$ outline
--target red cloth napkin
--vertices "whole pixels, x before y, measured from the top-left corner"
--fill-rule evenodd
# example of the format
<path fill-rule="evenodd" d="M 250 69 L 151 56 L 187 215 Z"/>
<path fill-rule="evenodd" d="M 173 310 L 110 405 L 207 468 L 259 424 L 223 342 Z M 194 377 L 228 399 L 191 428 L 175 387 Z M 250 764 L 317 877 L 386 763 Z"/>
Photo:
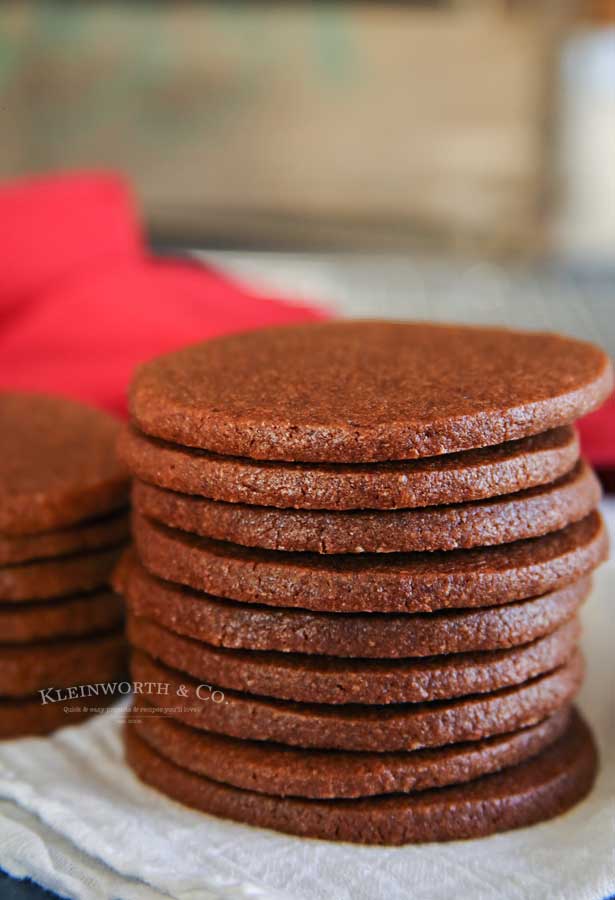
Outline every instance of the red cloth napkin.
<path fill-rule="evenodd" d="M 3 233 L 0 245 L 0 308 L 59 282 L 65 277 L 86 274 L 90 266 L 119 259 L 139 259 L 144 253 L 141 231 L 133 198 L 127 184 L 114 173 L 73 173 L 61 176 L 41 177 L 0 185 L 0 220 L 3 224 Z"/>
<path fill-rule="evenodd" d="M 600 409 L 589 415 L 579 422 L 579 428 L 583 453 L 597 469 L 606 471 L 610 470 L 614 477 L 608 480 L 609 490 L 615 490 L 615 395 L 611 395 Z"/>
<path fill-rule="evenodd" d="M 215 271 L 190 261 L 154 259 L 146 250 L 131 192 L 120 177 L 111 173 L 78 173 L 24 181 L 0 187 L 0 220 L 7 225 L 0 246 L 0 388 L 39 390 L 67 395 L 126 414 L 126 389 L 136 364 L 161 353 L 214 336 L 255 327 L 325 318 L 324 312 L 251 293 Z"/>

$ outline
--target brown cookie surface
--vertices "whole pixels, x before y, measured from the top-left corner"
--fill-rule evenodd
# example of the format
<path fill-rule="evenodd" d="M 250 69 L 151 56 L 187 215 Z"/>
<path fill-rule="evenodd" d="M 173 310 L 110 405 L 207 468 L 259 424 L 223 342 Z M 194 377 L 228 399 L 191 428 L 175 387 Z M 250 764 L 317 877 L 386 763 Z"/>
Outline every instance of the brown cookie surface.
<path fill-rule="evenodd" d="M 606 557 L 609 542 L 600 516 L 596 511 L 577 523 L 543 537 L 485 549 L 409 554 L 353 554 L 334 556 L 249 549 L 171 529 L 135 513 L 133 517 L 133 537 L 143 565 L 156 576 L 222 597 L 252 603 L 335 612 L 425 612 L 437 609 L 495 605 L 546 593 L 586 575 Z"/>
<path fill-rule="evenodd" d="M 140 513 L 168 526 L 216 540 L 269 550 L 314 552 L 324 554 L 414 552 L 462 549 L 491 546 L 544 535 L 584 518 L 595 508 L 601 497 L 600 483 L 589 466 L 581 460 L 570 473 L 553 483 L 497 498 L 460 504 L 409 510 L 381 511 L 342 511 L 286 510 L 242 504 L 232 504 L 174 492 L 136 481 L 132 493 L 133 507 Z"/>
<path fill-rule="evenodd" d="M 135 422 L 143 432 L 162 439 L 223 454 L 269 460 L 351 462 L 410 459 L 499 444 L 570 423 L 601 403 L 612 389 L 613 373 L 608 356 L 596 346 L 558 335 L 510 331 L 504 329 L 379 321 L 338 321 L 295 327 L 273 328 L 219 338 L 163 356 L 140 367 L 132 384 L 131 407 Z"/>
<path fill-rule="evenodd" d="M 65 726 L 76 725 L 97 713 L 99 709 L 103 709 L 111 705 L 115 701 L 116 697 L 99 697 L 85 701 L 76 701 L 42 704 L 40 696 L 16 699 L 0 698 L 0 739 L 15 739 L 23 737 L 45 735 Z"/>
<path fill-rule="evenodd" d="M 0 565 L 4 565 L 67 555 L 94 550 L 104 547 L 116 545 L 128 539 L 130 530 L 128 513 L 121 511 L 99 519 L 95 519 L 62 529 L 30 535 L 21 535 L 9 536 L 0 534 Z"/>
<path fill-rule="evenodd" d="M 444 748 L 403 753 L 358 753 L 299 750 L 276 744 L 239 740 L 194 729 L 166 717 L 148 715 L 146 706 L 137 704 L 127 716 L 133 730 L 162 756 L 181 767 L 214 780 L 240 788 L 278 796 L 296 796 L 316 799 L 347 798 L 424 790 L 468 781 L 520 763 L 540 752 L 563 735 L 570 721 L 570 708 L 565 708 L 537 724 L 513 733 L 471 743 L 450 745 Z"/>
<path fill-rule="evenodd" d="M 61 688 L 75 685 L 102 682 L 115 679 L 122 676 L 126 670 L 126 644 L 122 632 L 115 631 L 109 634 L 20 645 L 0 644 L 0 697 L 23 697 L 48 688 Z"/>
<path fill-rule="evenodd" d="M 534 436 L 486 448 L 411 461 L 347 465 L 270 462 L 218 455 L 152 438 L 131 427 L 123 428 L 118 443 L 120 456 L 133 474 L 145 482 L 178 492 L 201 495 L 222 501 L 286 508 L 339 510 L 412 508 L 484 499 L 530 488 L 556 480 L 571 470 L 579 456 L 578 438 L 572 426 L 564 426 Z"/>
<path fill-rule="evenodd" d="M 576 617 L 552 634 L 521 647 L 475 654 L 459 654 L 424 658 L 420 660 L 344 660 L 338 658 L 222 649 L 178 635 L 149 621 L 128 616 L 127 635 L 130 644 L 170 667 L 222 688 L 250 694 L 309 703 L 342 704 L 387 704 L 416 703 L 491 692 L 527 681 L 562 665 L 572 657 L 580 635 L 579 623 Z"/>
<path fill-rule="evenodd" d="M 94 590 L 108 583 L 112 570 L 121 553 L 121 547 L 112 547 L 91 552 L 15 565 L 0 567 L 0 602 L 19 602 L 57 597 Z"/>
<path fill-rule="evenodd" d="M 75 524 L 81 520 L 101 515 L 126 505 L 128 490 L 127 472 L 117 459 L 115 447 L 119 427 L 117 421 L 104 412 L 62 397 L 39 394 L 2 393 L 0 397 L 0 534 L 19 535 L 43 532 Z"/>
<path fill-rule="evenodd" d="M 463 785 L 406 794 L 346 800 L 315 800 L 275 797 L 221 784 L 177 766 L 157 753 L 128 726 L 125 735 L 126 760 L 141 779 L 174 799 L 204 812 L 246 823 L 308 837 L 374 844 L 399 844 L 472 838 L 527 825 L 556 816 L 581 800 L 592 788 L 597 768 L 597 753 L 591 733 L 582 719 L 576 715 L 564 735 L 540 754 L 519 765 Z"/>
<path fill-rule="evenodd" d="M 221 599 L 161 580 L 146 572 L 132 549 L 125 554 L 114 576 L 115 588 L 124 596 L 129 610 L 135 615 L 147 618 L 175 632 L 213 645 L 237 649 L 307 653 L 342 657 L 397 658 L 500 649 L 527 643 L 553 631 L 573 616 L 589 593 L 592 582 L 586 577 L 546 595 L 495 607 L 410 615 L 340 613 L 323 613 L 246 604 Z"/>
<path fill-rule="evenodd" d="M 65 599 L 49 600 L 41 602 L 15 605 L 7 604 L 0 605 L 0 644 L 5 643 L 21 644 L 52 639 L 73 637 L 110 631 L 120 626 L 123 621 L 123 605 L 121 597 L 107 590 L 101 590 L 88 594 L 71 596 Z"/>
<path fill-rule="evenodd" d="M 132 653 L 131 668 L 136 697 L 146 689 L 148 683 L 168 685 L 164 693 L 156 694 L 152 701 L 160 710 L 189 725 L 236 738 L 280 743 L 300 747 L 362 751 L 391 751 L 412 750 L 478 740 L 516 730 L 537 723 L 571 702 L 579 689 L 583 676 L 583 661 L 577 652 L 565 666 L 523 684 L 489 694 L 437 702 L 380 706 L 309 704 L 258 697 L 225 690 L 222 697 L 214 691 L 215 685 L 207 685 L 163 665 L 137 650 Z"/>

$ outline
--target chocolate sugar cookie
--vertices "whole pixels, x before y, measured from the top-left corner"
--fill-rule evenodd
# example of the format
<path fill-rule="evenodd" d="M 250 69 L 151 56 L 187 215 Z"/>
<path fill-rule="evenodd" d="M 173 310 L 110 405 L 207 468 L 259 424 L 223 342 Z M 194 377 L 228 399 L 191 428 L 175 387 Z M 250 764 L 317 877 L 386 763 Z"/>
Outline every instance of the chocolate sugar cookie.
<path fill-rule="evenodd" d="M 22 535 L 48 531 L 72 525 L 84 519 L 102 515 L 126 505 L 128 489 L 127 473 L 117 459 L 115 451 L 118 423 L 106 413 L 65 398 L 38 394 L 2 393 L 0 397 L 0 532 L 4 535 Z"/>
<path fill-rule="evenodd" d="M 132 473 L 142 481 L 175 491 L 206 496 L 215 500 L 285 508 L 341 510 L 411 508 L 472 501 L 515 492 L 554 481 L 569 472 L 579 456 L 578 438 L 572 426 L 564 426 L 534 436 L 487 448 L 410 461 L 347 465 L 270 462 L 218 455 L 158 440 L 129 427 L 123 428 L 118 443 L 119 453 Z"/>
<path fill-rule="evenodd" d="M 128 717 L 134 732 L 166 759 L 185 769 L 235 787 L 278 796 L 296 796 L 316 799 L 347 798 L 424 790 L 468 781 L 520 763 L 539 753 L 563 735 L 570 721 L 570 708 L 564 708 L 538 724 L 513 733 L 471 743 L 455 744 L 436 749 L 401 753 L 356 753 L 296 749 L 277 744 L 240 740 L 197 730 L 164 716 L 148 716 L 140 703 Z"/>
<path fill-rule="evenodd" d="M 56 597 L 93 590 L 106 584 L 113 567 L 120 555 L 121 548 L 112 547 L 96 551 L 10 566 L 0 567 L 0 602 L 18 602 Z"/>
<path fill-rule="evenodd" d="M 495 445 L 570 423 L 597 406 L 613 388 L 613 372 L 607 355 L 591 344 L 555 335 L 487 328 L 379 321 L 337 321 L 296 327 L 274 328 L 218 338 L 153 360 L 138 369 L 131 389 L 131 410 L 136 425 L 148 435 L 221 454 L 271 460 L 348 463 L 408 459 Z"/>
<path fill-rule="evenodd" d="M 99 709 L 109 707 L 117 697 L 101 696 L 93 700 L 50 703 L 43 705 L 40 696 L 16 699 L 0 698 L 0 739 L 13 739 L 30 736 L 46 735 L 62 727 L 76 725 L 97 713 Z"/>
<path fill-rule="evenodd" d="M 60 688 L 74 685 L 101 682 L 117 678 L 124 673 L 126 664 L 126 644 L 122 633 L 117 631 L 110 634 L 20 645 L 0 644 L 0 697 L 23 697 L 48 688 Z"/>
<path fill-rule="evenodd" d="M 116 594 L 103 589 L 92 593 L 33 603 L 7 604 L 0 605 L 0 643 L 12 643 L 21 644 L 58 638 L 66 638 L 106 632 L 117 628 L 123 623 L 123 606 L 121 598 Z"/>
<path fill-rule="evenodd" d="M 205 812 L 242 822 L 309 837 L 374 844 L 398 844 L 472 838 L 527 825 L 558 815 L 583 798 L 592 787 L 597 767 L 597 753 L 590 731 L 580 717 L 576 714 L 566 733 L 542 753 L 519 765 L 460 786 L 439 788 L 427 791 L 352 800 L 316 800 L 274 797 L 221 784 L 177 766 L 157 753 L 128 726 L 125 737 L 126 759 L 141 779 L 174 799 Z"/>
<path fill-rule="evenodd" d="M 129 519 L 126 512 L 120 511 L 99 519 L 95 519 L 62 529 L 30 535 L 8 536 L 0 534 L 0 565 L 12 564 L 52 557 L 56 557 L 94 550 L 119 544 L 129 537 Z"/>
<path fill-rule="evenodd" d="M 418 657 L 442 654 L 501 649 L 527 643 L 553 631 L 573 616 L 588 595 L 592 582 L 586 577 L 548 594 L 526 600 L 489 608 L 446 611 L 421 615 L 345 614 L 311 612 L 303 610 L 249 605 L 221 599 L 161 580 L 147 573 L 131 549 L 125 555 L 115 573 L 116 588 L 124 597 L 129 610 L 136 616 L 144 617 L 180 634 L 218 646 L 240 649 L 305 653 L 343 657 L 384 658 Z"/>
<path fill-rule="evenodd" d="M 241 504 L 231 504 L 173 492 L 137 481 L 133 486 L 133 507 L 140 513 L 166 525 L 209 538 L 262 549 L 315 552 L 324 554 L 414 552 L 491 546 L 544 535 L 586 517 L 600 501 L 601 489 L 597 478 L 586 462 L 579 462 L 572 471 L 553 483 L 499 498 L 440 507 L 389 511 L 353 511 L 339 512 L 279 509 Z"/>
<path fill-rule="evenodd" d="M 496 547 L 440 553 L 339 555 L 335 556 L 249 549 L 173 530 L 135 513 L 133 521 L 133 533 L 138 553 L 145 567 L 153 574 L 221 597 L 253 603 L 334 612 L 424 612 L 438 609 L 496 605 L 553 591 L 587 574 L 606 557 L 608 541 L 600 515 L 595 511 L 579 522 L 545 536 Z"/>
<path fill-rule="evenodd" d="M 385 704 L 416 703 L 491 692 L 521 683 L 563 665 L 573 654 L 581 632 L 576 617 L 553 633 L 522 647 L 474 654 L 457 654 L 413 660 L 343 660 L 338 658 L 222 649 L 178 635 L 149 621 L 129 616 L 127 622 L 127 636 L 130 643 L 171 668 L 185 672 L 204 682 L 215 683 L 217 687 L 261 696 L 312 703 L 339 704 Z"/>
<path fill-rule="evenodd" d="M 205 684 L 156 662 L 141 651 L 133 651 L 131 668 L 136 698 L 149 683 L 168 685 L 167 693 L 155 694 L 155 706 L 187 724 L 232 737 L 312 748 L 370 751 L 389 751 L 412 750 L 478 740 L 516 730 L 537 723 L 571 702 L 580 687 L 583 675 L 583 661 L 578 652 L 562 667 L 523 684 L 488 694 L 437 702 L 380 706 L 310 704 L 264 698 L 231 691 L 214 691 L 214 686 Z"/>

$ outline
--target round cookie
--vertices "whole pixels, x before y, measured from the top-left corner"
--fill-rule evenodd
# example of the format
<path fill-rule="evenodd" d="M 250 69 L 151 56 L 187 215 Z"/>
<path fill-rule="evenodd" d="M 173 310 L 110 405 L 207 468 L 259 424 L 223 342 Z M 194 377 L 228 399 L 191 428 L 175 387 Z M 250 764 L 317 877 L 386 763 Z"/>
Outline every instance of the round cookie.
<path fill-rule="evenodd" d="M 0 534 L 19 535 L 43 532 L 72 525 L 82 520 L 101 515 L 126 505 L 128 497 L 127 473 L 117 459 L 115 449 L 119 426 L 116 420 L 104 412 L 65 398 L 39 394 L 2 393 L 0 397 Z"/>
<path fill-rule="evenodd" d="M 125 735 L 125 750 L 128 763 L 142 780 L 176 800 L 205 812 L 246 823 L 308 837 L 387 845 L 473 838 L 532 824 L 560 814 L 582 799 L 592 787 L 597 769 L 597 752 L 589 728 L 576 714 L 567 732 L 543 752 L 524 763 L 466 784 L 413 793 L 352 800 L 312 800 L 301 798 L 280 798 L 224 785 L 180 768 L 157 753 L 128 726 Z"/>
<path fill-rule="evenodd" d="M 52 557 L 56 557 L 94 550 L 104 547 L 116 545 L 128 539 L 130 531 L 128 515 L 122 511 L 100 519 L 95 519 L 59 530 L 30 535 L 8 536 L 0 534 L 0 565 L 12 564 Z"/>
<path fill-rule="evenodd" d="M 591 582 L 588 576 L 549 594 L 500 606 L 474 610 L 458 610 L 420 615 L 336 614 L 242 604 L 214 597 L 163 581 L 147 573 L 131 548 L 126 553 L 114 574 L 115 587 L 124 597 L 128 608 L 134 615 L 147 618 L 179 634 L 217 646 L 239 649 L 317 654 L 340 657 L 387 658 L 417 657 L 453 653 L 496 650 L 527 643 L 553 631 L 573 616 L 589 593 Z"/>
<path fill-rule="evenodd" d="M 126 666 L 126 644 L 122 633 L 117 631 L 110 634 L 100 635 L 91 637 L 20 645 L 0 645 L 0 697 L 24 697 L 41 690 L 113 680 L 124 673 Z"/>
<path fill-rule="evenodd" d="M 6 604 L 0 605 L 0 636 L 3 644 L 21 644 L 51 639 L 75 637 L 110 631 L 120 626 L 123 621 L 123 602 L 118 595 L 106 590 L 83 595 L 77 595 L 53 601 L 48 600 L 37 603 L 13 605 Z"/>
<path fill-rule="evenodd" d="M 492 692 L 527 681 L 564 664 L 572 656 L 580 635 L 579 623 L 576 617 L 552 634 L 522 647 L 475 654 L 457 654 L 414 660 L 344 660 L 326 657 L 221 649 L 178 635 L 151 622 L 129 616 L 127 622 L 127 636 L 130 644 L 172 668 L 187 673 L 202 682 L 215 683 L 216 687 L 262 696 L 308 703 L 341 704 L 382 704 L 417 703 Z"/>
<path fill-rule="evenodd" d="M 570 708 L 564 708 L 538 724 L 510 734 L 469 743 L 452 745 L 442 748 L 404 753 L 356 753 L 296 749 L 274 744 L 240 740 L 193 729 L 167 717 L 143 715 L 144 707 L 137 707 L 126 718 L 135 732 L 157 752 L 178 766 L 220 782 L 248 790 L 279 796 L 297 796 L 315 799 L 346 798 L 425 790 L 468 781 L 520 763 L 540 752 L 563 735 L 570 721 Z"/>
<path fill-rule="evenodd" d="M 432 703 L 404 704 L 377 706 L 310 704 L 264 698 L 228 691 L 214 693 L 213 685 L 201 685 L 197 680 L 164 666 L 137 650 L 132 653 L 131 668 L 136 698 L 149 683 L 168 685 L 168 693 L 156 693 L 155 702 L 160 711 L 195 727 L 238 738 L 314 748 L 360 751 L 391 751 L 412 750 L 478 740 L 516 730 L 537 723 L 571 702 L 582 683 L 584 666 L 578 651 L 565 666 L 523 684 L 490 694 Z"/>
<path fill-rule="evenodd" d="M 338 321 L 300 326 L 259 330 L 215 339 L 155 359 L 138 369 L 131 388 L 131 412 L 138 427 L 148 435 L 221 454 L 271 460 L 353 463 L 417 458 L 499 444 L 568 424 L 598 406 L 613 388 L 613 371 L 607 355 L 594 345 L 557 335 L 478 327 L 380 321 Z"/>
<path fill-rule="evenodd" d="M 40 696 L 15 699 L 0 698 L 0 739 L 15 739 L 23 737 L 45 735 L 65 726 L 75 725 L 94 715 L 99 709 L 109 707 L 117 698 L 108 696 L 94 698 L 96 700 L 60 702 L 43 705 Z"/>
<path fill-rule="evenodd" d="M 121 548 L 114 547 L 55 559 L 50 559 L 10 566 L 0 568 L 0 602 L 18 602 L 50 598 L 93 590 L 106 584 L 121 552 Z"/>
<path fill-rule="evenodd" d="M 134 513 L 133 534 L 138 553 L 145 567 L 155 575 L 222 597 L 252 603 L 334 612 L 424 612 L 447 608 L 491 606 L 552 591 L 587 574 L 606 557 L 609 542 L 600 516 L 596 511 L 579 522 L 546 536 L 490 548 L 419 554 L 327 556 L 248 549 L 174 530 Z"/>
<path fill-rule="evenodd" d="M 141 482 L 133 482 L 133 509 L 168 526 L 216 540 L 269 550 L 314 552 L 323 554 L 417 552 L 491 546 L 544 535 L 584 518 L 595 508 L 601 497 L 600 483 L 589 466 L 581 460 L 572 471 L 554 483 L 494 499 L 430 508 L 388 511 L 353 511 L 339 512 L 279 509 L 241 504 L 232 504 L 173 492 Z"/>
<path fill-rule="evenodd" d="M 339 510 L 412 508 L 484 499 L 527 489 L 556 480 L 571 470 L 579 456 L 578 436 L 571 426 L 563 426 L 541 434 L 491 447 L 411 461 L 348 465 L 271 462 L 216 455 L 206 451 L 174 445 L 149 437 L 130 427 L 122 429 L 118 443 L 118 452 L 132 473 L 141 480 L 174 491 L 205 496 L 220 501 L 286 508 Z"/>

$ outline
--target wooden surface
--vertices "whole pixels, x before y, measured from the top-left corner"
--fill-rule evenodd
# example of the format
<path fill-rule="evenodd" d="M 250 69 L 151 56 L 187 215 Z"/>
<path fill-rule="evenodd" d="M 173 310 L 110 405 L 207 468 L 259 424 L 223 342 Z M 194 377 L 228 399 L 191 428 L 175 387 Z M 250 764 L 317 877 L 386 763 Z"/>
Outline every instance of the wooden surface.
<path fill-rule="evenodd" d="M 11 119 L 0 146 L 0 167 L 5 174 L 89 165 L 112 165 L 135 179 L 151 226 L 159 234 L 243 243 L 276 242 L 288 245 L 406 246 L 410 243 L 480 246 L 485 252 L 538 252 L 542 246 L 549 195 L 549 131 L 554 53 L 570 3 L 544 0 L 540 4 L 462 0 L 435 4 L 367 3 L 186 3 L 5 4 L 0 10 L 3 55 L 0 72 L 3 114 Z"/>

